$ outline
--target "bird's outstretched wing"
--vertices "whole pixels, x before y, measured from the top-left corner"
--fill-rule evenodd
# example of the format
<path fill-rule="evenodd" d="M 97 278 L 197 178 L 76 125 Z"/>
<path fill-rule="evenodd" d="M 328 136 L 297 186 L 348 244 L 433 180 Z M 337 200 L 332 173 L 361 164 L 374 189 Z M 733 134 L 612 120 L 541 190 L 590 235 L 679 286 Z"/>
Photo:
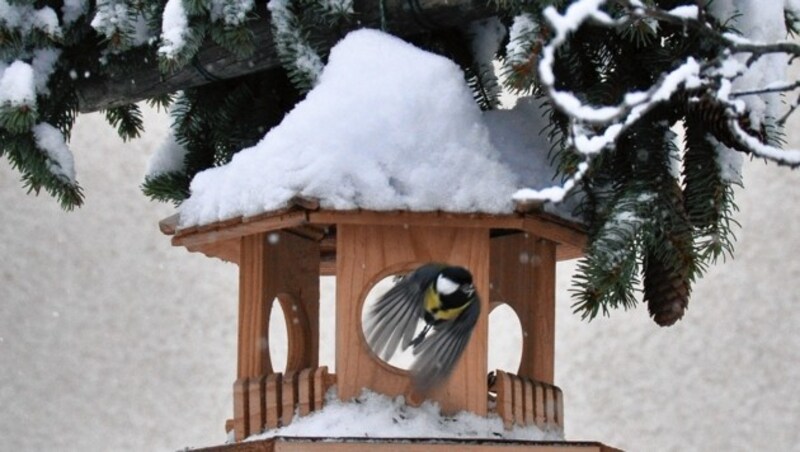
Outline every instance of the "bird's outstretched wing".
<path fill-rule="evenodd" d="M 407 275 L 378 300 L 369 312 L 366 321 L 365 336 L 373 351 L 385 360 L 390 359 L 402 342 L 403 348 L 407 348 L 414 336 L 418 321 L 423 315 L 425 290 L 435 279 L 443 266 L 439 264 L 426 264 Z"/>
<path fill-rule="evenodd" d="M 413 353 L 417 356 L 410 370 L 414 378 L 414 385 L 417 390 L 424 393 L 436 386 L 449 376 L 467 345 L 480 313 L 480 300 L 476 297 L 457 318 L 449 322 L 445 322 L 434 327 L 434 333 L 412 349 Z"/>

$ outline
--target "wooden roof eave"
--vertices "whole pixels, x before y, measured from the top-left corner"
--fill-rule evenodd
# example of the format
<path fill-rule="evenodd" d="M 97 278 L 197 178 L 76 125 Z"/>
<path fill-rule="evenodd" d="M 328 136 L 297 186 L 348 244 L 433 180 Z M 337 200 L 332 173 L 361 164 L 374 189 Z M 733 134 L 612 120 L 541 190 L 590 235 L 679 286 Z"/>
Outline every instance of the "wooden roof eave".
<path fill-rule="evenodd" d="M 411 226 L 450 226 L 523 231 L 557 243 L 557 257 L 559 261 L 572 259 L 582 256 L 586 241 L 585 229 L 580 225 L 543 212 L 518 213 L 497 215 L 476 213 L 456 213 L 440 211 L 428 212 L 355 210 L 350 211 L 318 210 L 318 204 L 305 200 L 294 202 L 291 207 L 250 217 L 239 217 L 197 227 L 179 228 L 177 215 L 160 221 L 161 232 L 172 236 L 172 245 L 186 247 L 189 251 L 198 252 L 230 262 L 238 262 L 240 237 L 280 230 L 287 230 L 301 235 L 319 238 L 324 237 L 323 228 L 333 225 L 344 224 L 398 225 Z"/>

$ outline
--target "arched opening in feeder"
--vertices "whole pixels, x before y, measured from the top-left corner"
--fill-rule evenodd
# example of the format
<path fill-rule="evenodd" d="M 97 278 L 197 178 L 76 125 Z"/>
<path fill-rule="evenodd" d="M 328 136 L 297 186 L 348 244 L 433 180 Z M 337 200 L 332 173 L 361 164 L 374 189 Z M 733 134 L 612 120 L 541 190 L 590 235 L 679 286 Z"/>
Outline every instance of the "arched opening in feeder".
<path fill-rule="evenodd" d="M 268 336 L 268 349 L 273 372 L 285 372 L 286 368 L 288 351 L 288 343 L 289 339 L 287 329 L 286 317 L 278 297 L 272 301 L 269 317 Z"/>
<path fill-rule="evenodd" d="M 331 372 L 335 372 L 336 332 L 336 303 L 332 296 L 327 294 L 336 294 L 336 278 L 332 276 L 322 276 L 320 279 L 320 293 L 325 295 L 321 296 L 319 307 L 319 365 L 328 367 Z"/>
<path fill-rule="evenodd" d="M 488 370 L 502 370 L 513 373 L 518 373 L 522 356 L 523 332 L 519 318 L 515 311 L 507 303 L 499 303 L 490 311 L 488 319 Z"/>

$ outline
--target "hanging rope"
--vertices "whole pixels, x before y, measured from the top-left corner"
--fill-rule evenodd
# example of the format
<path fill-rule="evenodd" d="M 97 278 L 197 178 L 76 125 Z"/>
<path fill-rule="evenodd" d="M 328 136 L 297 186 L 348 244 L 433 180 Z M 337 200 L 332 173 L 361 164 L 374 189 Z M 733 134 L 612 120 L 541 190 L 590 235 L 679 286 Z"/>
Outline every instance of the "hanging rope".
<path fill-rule="evenodd" d="M 381 31 L 386 32 L 388 32 L 388 27 L 386 13 L 386 9 L 385 0 L 380 0 L 379 2 L 380 20 L 381 26 L 380 24 L 381 30 Z"/>
<path fill-rule="evenodd" d="M 206 81 L 211 82 L 216 82 L 222 80 L 222 79 L 212 74 L 207 70 L 203 66 L 200 62 L 197 54 L 190 60 L 192 65 L 199 74 L 203 76 Z"/>

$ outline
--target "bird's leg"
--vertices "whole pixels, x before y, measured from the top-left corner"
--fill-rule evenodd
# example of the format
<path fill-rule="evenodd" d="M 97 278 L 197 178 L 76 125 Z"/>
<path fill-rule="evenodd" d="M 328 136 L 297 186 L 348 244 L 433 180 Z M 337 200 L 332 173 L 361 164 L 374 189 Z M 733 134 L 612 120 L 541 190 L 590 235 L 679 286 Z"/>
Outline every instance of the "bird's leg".
<path fill-rule="evenodd" d="M 415 338 L 408 344 L 414 347 L 418 346 L 424 339 L 426 335 L 433 325 L 433 323 L 426 323 L 426 325 L 416 338 Z"/>

